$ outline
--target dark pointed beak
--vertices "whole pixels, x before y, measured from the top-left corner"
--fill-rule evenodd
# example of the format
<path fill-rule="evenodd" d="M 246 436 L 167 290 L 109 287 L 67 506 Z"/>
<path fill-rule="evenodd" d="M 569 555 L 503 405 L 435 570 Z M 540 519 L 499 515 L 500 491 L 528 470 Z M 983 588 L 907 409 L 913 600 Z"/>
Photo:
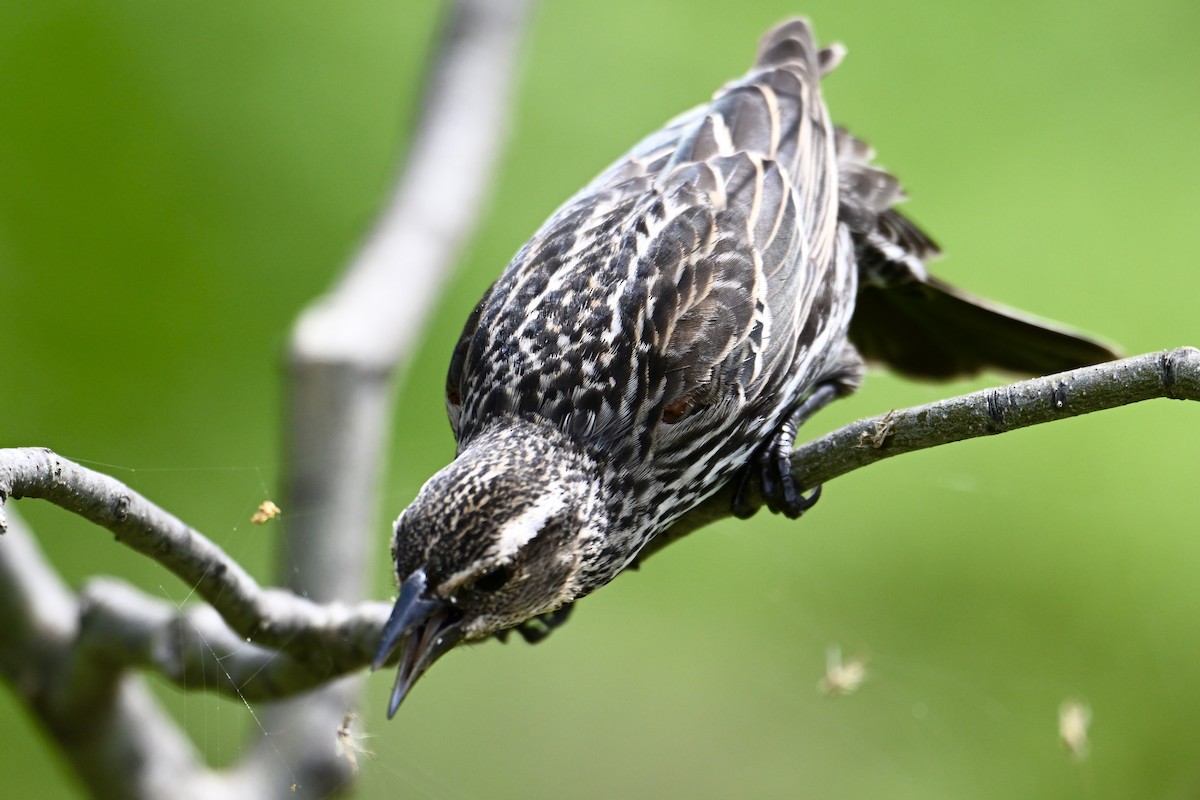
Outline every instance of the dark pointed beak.
<path fill-rule="evenodd" d="M 427 597 L 427 579 L 423 569 L 419 569 L 401 583 L 399 597 L 383 630 L 382 641 L 372 664 L 372 669 L 377 669 L 386 663 L 398 649 L 402 651 L 398 672 L 389 703 L 387 715 L 390 720 L 416 680 L 442 655 L 460 642 L 463 637 L 460 612 L 449 603 L 440 599 Z"/>

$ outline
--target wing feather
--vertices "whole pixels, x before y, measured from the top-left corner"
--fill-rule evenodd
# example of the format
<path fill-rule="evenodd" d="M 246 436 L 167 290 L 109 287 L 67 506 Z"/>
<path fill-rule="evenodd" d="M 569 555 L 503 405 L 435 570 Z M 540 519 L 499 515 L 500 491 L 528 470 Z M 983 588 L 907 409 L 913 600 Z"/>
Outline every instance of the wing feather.
<path fill-rule="evenodd" d="M 749 424 L 769 429 L 839 353 L 850 314 L 831 298 L 853 292 L 854 273 L 837 254 L 837 172 L 834 147 L 835 134 L 819 92 L 819 78 L 837 62 L 841 51 L 818 50 L 806 21 L 792 20 L 767 33 L 750 72 L 719 90 L 711 102 L 681 115 L 645 139 L 561 207 L 516 257 L 482 307 L 460 382 L 464 399 L 462 436 L 472 436 L 488 415 L 538 413 L 597 446 L 612 447 L 633 435 L 643 456 L 683 437 Z M 739 446 L 752 447 L 756 437 L 747 434 Z"/>

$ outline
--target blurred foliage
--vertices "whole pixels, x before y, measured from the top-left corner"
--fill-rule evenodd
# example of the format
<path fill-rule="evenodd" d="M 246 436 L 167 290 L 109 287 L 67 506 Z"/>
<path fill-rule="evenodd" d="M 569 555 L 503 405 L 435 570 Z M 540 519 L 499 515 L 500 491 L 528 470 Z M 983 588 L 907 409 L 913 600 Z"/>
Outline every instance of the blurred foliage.
<path fill-rule="evenodd" d="M 388 676 L 370 679 L 363 715 L 376 757 L 360 759 L 362 797 L 966 797 L 1193 798 L 1200 794 L 1200 612 L 1196 490 L 1200 429 L 1196 407 L 1158 402 L 895 459 L 831 483 L 818 509 L 797 524 L 764 516 L 703 531 L 582 603 L 572 623 L 541 646 L 487 644 L 447 657 L 420 685 L 394 723 L 382 719 Z M 271 580 L 271 530 L 247 523 L 256 505 L 276 492 L 281 351 L 291 319 L 336 276 L 375 214 L 402 153 L 440 6 L 431 2 L 11 0 L 0 5 L 0 276 L 5 352 L 0 445 L 45 445 L 116 476 L 206 532 L 265 580 Z M 1110 337 L 1132 353 L 1198 343 L 1199 252 L 1200 7 L 1193 0 L 1010 2 L 718 2 L 693 0 L 561 2 L 544 3 L 528 43 L 514 124 L 497 195 L 400 391 L 391 475 L 380 512 L 377 596 L 389 595 L 385 524 L 453 452 L 438 393 L 448 352 L 470 305 L 547 212 L 631 143 L 745 68 L 761 31 L 795 12 L 810 15 L 823 39 L 847 43 L 850 57 L 825 86 L 834 117 L 871 141 L 910 190 L 910 211 L 950 253 L 938 273 L 967 288 Z M 21 502 L 50 556 L 74 586 L 93 574 L 114 573 L 180 603 L 190 588 L 62 511 Z M 10 796 L 73 797 L 79 790 L 8 692 L 0 693 L 0 762 Z M 243 705 L 162 689 L 211 762 L 228 763 L 252 720 Z M 926 387 L 880 375 L 804 433 L 1001 380 Z M 816 691 L 830 643 L 868 660 L 869 679 L 853 696 L 826 698 Z M 1068 697 L 1086 701 L 1094 718 L 1089 758 L 1073 762 L 1057 741 L 1057 709 Z"/>

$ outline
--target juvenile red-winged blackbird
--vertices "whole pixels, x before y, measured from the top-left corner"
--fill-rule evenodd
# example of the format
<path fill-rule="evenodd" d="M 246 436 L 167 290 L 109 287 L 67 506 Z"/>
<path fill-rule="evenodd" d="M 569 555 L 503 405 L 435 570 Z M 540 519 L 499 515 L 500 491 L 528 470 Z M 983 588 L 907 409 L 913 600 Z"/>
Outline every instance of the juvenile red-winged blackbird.
<path fill-rule="evenodd" d="M 855 390 L 866 359 L 881 361 L 913 377 L 949 378 L 988 367 L 1041 375 L 1116 357 L 1106 346 L 961 292 L 928 275 L 924 263 L 939 252 L 926 234 L 892 208 L 903 196 L 895 178 L 871 164 L 871 148 L 830 123 L 818 84 L 844 54 L 840 46 L 817 50 L 807 22 L 793 19 L 766 33 L 751 71 L 648 137 L 562 206 L 519 252 L 471 314 L 451 359 L 445 394 L 459 456 L 427 482 L 396 522 L 392 547 L 400 593 L 375 660 L 376 668 L 402 650 L 389 717 L 424 670 L 458 643 L 516 631 L 534 642 L 563 620 L 572 602 L 610 581 L 675 520 L 731 481 L 737 481 L 733 512 L 746 515 L 750 490 L 757 488 L 772 510 L 796 517 L 816 501 L 793 484 L 788 458 L 799 424 L 824 405 Z"/>

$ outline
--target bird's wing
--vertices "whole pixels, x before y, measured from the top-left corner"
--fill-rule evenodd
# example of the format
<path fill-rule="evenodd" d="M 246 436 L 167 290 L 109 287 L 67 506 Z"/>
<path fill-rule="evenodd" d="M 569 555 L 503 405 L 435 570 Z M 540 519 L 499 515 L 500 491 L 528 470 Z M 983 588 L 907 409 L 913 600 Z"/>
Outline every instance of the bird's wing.
<path fill-rule="evenodd" d="M 517 254 L 485 303 L 465 347 L 459 382 L 464 401 L 462 433 L 468 436 L 487 416 L 536 413 L 580 439 L 609 445 L 633 437 L 643 455 L 683 431 L 694 440 L 702 427 L 746 423 L 767 427 L 840 350 L 854 295 L 854 276 L 847 257 L 838 258 L 837 185 L 833 129 L 819 91 L 820 76 L 837 62 L 839 50 L 817 50 L 807 23 L 795 19 L 766 34 L 751 72 L 721 89 L 710 103 L 680 116 L 639 144 L 562 207 Z"/>
<path fill-rule="evenodd" d="M 448 370 L 445 389 L 445 400 L 448 415 L 456 440 L 460 438 L 460 422 L 465 388 L 463 378 L 472 345 L 479 327 L 480 319 L 495 287 L 495 282 L 488 289 L 469 315 L 453 350 Z"/>
<path fill-rule="evenodd" d="M 834 133 L 819 91 L 819 78 L 837 62 L 840 50 L 818 50 L 806 21 L 792 20 L 765 34 L 751 72 L 723 87 L 706 107 L 688 113 L 670 128 L 675 141 L 669 150 L 653 137 L 635 152 L 651 151 L 659 161 L 653 184 L 665 201 L 667 223 L 641 260 L 654 270 L 654 320 L 663 373 L 660 412 L 664 423 L 675 424 L 714 404 L 714 419 L 729 419 L 723 402 L 769 403 L 783 413 L 793 395 L 816 378 L 843 333 L 853 294 L 853 273 L 844 259 L 837 259 L 837 173 L 834 163 Z M 613 175 L 628 175 L 645 157 L 611 169 Z"/>

